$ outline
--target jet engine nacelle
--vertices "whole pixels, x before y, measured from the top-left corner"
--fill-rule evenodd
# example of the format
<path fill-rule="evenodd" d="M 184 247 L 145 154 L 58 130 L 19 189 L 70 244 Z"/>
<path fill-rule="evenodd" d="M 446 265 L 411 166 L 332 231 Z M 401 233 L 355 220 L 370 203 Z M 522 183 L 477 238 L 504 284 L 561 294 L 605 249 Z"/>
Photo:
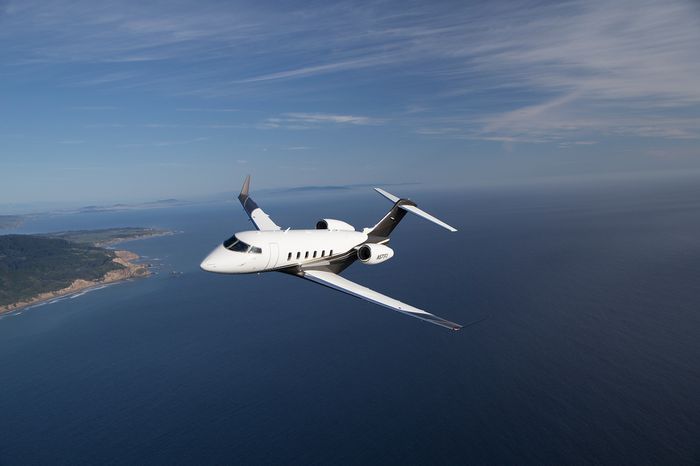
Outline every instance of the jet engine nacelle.
<path fill-rule="evenodd" d="M 394 251 L 387 246 L 379 244 L 363 244 L 357 251 L 357 257 L 363 264 L 372 265 L 381 263 L 393 257 Z"/>
<path fill-rule="evenodd" d="M 321 230 L 351 231 L 355 231 L 355 228 L 351 225 L 345 222 L 339 220 L 331 219 L 320 219 L 316 225 L 316 229 Z"/>

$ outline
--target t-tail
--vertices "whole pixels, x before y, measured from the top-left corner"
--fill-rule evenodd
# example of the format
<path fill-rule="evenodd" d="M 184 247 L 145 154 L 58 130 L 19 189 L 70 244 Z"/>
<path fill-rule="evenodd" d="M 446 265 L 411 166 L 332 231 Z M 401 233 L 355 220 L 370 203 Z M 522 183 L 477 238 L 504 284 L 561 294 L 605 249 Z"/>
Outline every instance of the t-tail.
<path fill-rule="evenodd" d="M 380 195 L 395 203 L 392 208 L 374 227 L 368 228 L 364 231 L 371 237 L 388 238 L 399 222 L 403 219 L 408 211 L 434 223 L 452 232 L 457 232 L 455 228 L 417 207 L 416 203 L 406 198 L 400 198 L 379 188 L 374 188 Z"/>

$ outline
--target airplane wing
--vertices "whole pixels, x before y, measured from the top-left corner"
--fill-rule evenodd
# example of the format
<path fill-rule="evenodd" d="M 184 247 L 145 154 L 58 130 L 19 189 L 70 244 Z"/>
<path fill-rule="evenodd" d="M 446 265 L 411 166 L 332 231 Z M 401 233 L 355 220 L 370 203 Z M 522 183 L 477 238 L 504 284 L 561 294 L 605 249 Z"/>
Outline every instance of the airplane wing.
<path fill-rule="evenodd" d="M 239 194 L 238 198 L 253 224 L 254 224 L 257 230 L 280 230 L 281 228 L 273 222 L 267 214 L 261 209 L 258 206 L 253 199 L 249 197 L 250 175 L 248 175 L 245 180 L 240 194 Z"/>
<path fill-rule="evenodd" d="M 422 310 L 409 305 L 355 283 L 331 272 L 318 270 L 305 270 L 303 278 L 368 301 L 402 313 L 455 331 L 463 327 L 453 322 L 446 320 Z"/>

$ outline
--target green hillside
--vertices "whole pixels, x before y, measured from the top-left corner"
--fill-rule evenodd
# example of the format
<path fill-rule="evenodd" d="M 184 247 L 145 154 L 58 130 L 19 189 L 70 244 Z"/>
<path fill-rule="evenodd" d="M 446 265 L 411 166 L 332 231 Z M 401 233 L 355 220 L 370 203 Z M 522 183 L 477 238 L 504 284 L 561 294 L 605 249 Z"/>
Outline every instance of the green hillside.
<path fill-rule="evenodd" d="M 67 287 L 76 279 L 94 280 L 100 278 L 109 271 L 124 267 L 113 262 L 114 252 L 86 244 L 72 242 L 62 239 L 31 235 L 2 235 L 0 239 L 0 305 L 9 304 L 24 300 L 44 292 L 53 291 Z"/>

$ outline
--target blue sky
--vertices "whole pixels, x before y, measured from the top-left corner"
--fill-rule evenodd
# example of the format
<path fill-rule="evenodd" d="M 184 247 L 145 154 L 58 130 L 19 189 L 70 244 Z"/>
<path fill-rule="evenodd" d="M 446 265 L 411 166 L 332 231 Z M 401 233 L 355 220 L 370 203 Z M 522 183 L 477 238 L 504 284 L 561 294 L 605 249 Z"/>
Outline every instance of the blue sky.
<path fill-rule="evenodd" d="M 253 173 L 256 187 L 401 182 L 456 186 L 528 183 L 615 175 L 648 177 L 700 172 L 700 5 L 694 1 L 450 2 L 238 2 L 220 1 L 117 2 L 20 0 L 0 2 L 0 171 L 0 204 L 83 200 L 87 203 L 189 197 L 237 190 L 245 173 Z"/>

